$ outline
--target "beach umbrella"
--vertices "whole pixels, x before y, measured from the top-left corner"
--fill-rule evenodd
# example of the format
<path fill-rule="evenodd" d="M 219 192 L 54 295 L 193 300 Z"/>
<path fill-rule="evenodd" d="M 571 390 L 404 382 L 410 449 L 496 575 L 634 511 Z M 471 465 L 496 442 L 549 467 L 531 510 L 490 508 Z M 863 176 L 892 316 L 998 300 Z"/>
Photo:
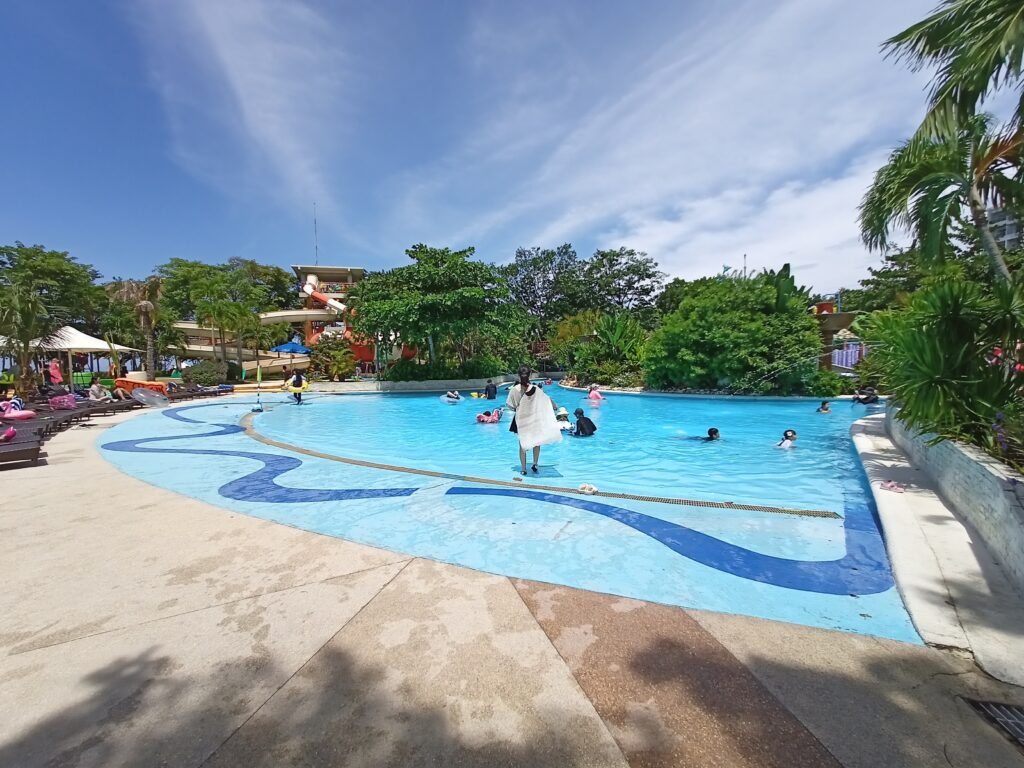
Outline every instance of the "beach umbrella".
<path fill-rule="evenodd" d="M 303 354 L 308 354 L 311 350 L 301 344 L 294 342 L 289 342 L 272 347 L 270 351 L 278 353 Z"/>
<path fill-rule="evenodd" d="M 303 345 L 293 341 L 289 342 L 272 347 L 270 351 L 278 353 L 288 353 L 293 356 L 297 354 L 308 354 L 312 351 Z M 290 364 L 292 361 L 290 358 Z"/>

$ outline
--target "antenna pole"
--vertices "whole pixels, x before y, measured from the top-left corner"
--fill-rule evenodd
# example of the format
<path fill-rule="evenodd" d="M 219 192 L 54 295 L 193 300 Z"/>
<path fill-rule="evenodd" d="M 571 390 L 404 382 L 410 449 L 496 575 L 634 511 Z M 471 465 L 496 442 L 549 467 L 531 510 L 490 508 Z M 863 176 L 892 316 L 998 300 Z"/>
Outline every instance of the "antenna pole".
<path fill-rule="evenodd" d="M 315 266 L 318 266 L 318 241 L 317 224 L 316 207 L 316 203 L 314 200 L 313 205 L 313 212 L 314 234 Z"/>

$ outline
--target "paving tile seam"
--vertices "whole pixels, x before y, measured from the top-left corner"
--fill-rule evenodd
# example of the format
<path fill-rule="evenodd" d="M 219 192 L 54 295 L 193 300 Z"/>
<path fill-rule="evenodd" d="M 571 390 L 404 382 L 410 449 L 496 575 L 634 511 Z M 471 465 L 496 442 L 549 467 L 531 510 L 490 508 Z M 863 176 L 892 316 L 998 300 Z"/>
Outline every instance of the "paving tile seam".
<path fill-rule="evenodd" d="M 124 630 L 128 630 L 205 611 L 223 607 L 245 601 L 278 594 L 366 573 L 380 568 L 403 563 L 403 568 L 414 558 L 405 557 L 348 573 L 340 574 L 273 590 L 255 593 L 228 601 L 199 607 L 176 613 L 144 620 L 86 634 L 49 644 L 14 653 L 7 653 L 7 658 L 23 656 L 56 647 Z"/>
<path fill-rule="evenodd" d="M 681 607 L 676 607 L 681 611 L 715 643 L 726 654 L 735 661 L 738 666 L 746 671 L 767 696 L 777 703 L 780 709 L 786 712 L 819 744 L 823 751 L 832 757 L 839 766 L 846 765 L 840 758 L 823 740 L 816 731 L 789 707 L 782 700 L 772 689 L 755 671 L 746 664 L 707 627 L 691 610 Z M 880 642 L 877 637 L 871 636 L 876 641 Z"/>
<path fill-rule="evenodd" d="M 586 690 L 584 689 L 571 666 L 559 650 L 548 633 L 540 622 L 515 584 L 513 577 L 504 577 L 509 586 L 516 595 L 524 607 L 528 615 L 554 652 L 571 678 L 577 689 L 583 697 L 590 705 L 605 731 L 626 765 L 632 765 L 623 748 L 609 726 L 607 722 Z"/>
<path fill-rule="evenodd" d="M 204 768 L 225 745 L 237 734 L 289 683 L 319 655 L 336 637 L 390 586 L 406 569 L 417 558 L 410 558 L 403 563 L 401 568 L 389 579 L 351 616 L 318 648 L 301 664 L 256 708 L 195 767 Z"/>

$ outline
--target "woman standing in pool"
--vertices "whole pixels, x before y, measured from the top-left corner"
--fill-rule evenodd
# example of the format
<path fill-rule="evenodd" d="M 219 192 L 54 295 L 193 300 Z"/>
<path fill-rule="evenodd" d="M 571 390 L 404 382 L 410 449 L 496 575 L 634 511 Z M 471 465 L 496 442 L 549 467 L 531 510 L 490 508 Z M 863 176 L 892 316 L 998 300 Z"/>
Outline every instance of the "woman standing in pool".
<path fill-rule="evenodd" d="M 522 475 L 527 475 L 527 450 L 532 448 L 533 452 L 532 472 L 539 473 L 540 446 L 561 441 L 561 433 L 550 400 L 542 390 L 530 382 L 530 368 L 523 366 L 518 370 L 519 382 L 511 387 L 506 402 L 506 408 L 515 413 L 509 430 L 517 434 L 519 441 L 519 455 Z"/>

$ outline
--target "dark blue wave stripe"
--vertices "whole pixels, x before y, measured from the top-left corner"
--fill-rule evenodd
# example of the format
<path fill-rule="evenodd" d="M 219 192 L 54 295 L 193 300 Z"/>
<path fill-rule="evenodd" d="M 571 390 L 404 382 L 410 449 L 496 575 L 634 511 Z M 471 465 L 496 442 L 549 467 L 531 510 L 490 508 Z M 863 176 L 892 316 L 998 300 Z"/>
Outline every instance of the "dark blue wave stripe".
<path fill-rule="evenodd" d="M 484 495 L 512 497 L 568 506 L 612 519 L 652 538 L 678 554 L 707 566 L 745 579 L 781 587 L 826 594 L 866 595 L 886 591 L 894 585 L 884 543 L 870 510 L 866 505 L 847 505 L 843 524 L 847 551 L 844 557 L 830 561 L 799 561 L 762 554 L 724 541 L 687 527 L 627 509 L 586 499 L 537 491 L 491 487 L 456 487 L 447 490 L 449 495 Z M 198 434 L 165 436 L 110 442 L 101 447 L 112 451 L 241 457 L 263 463 L 261 469 L 225 484 L 217 491 L 226 498 L 252 502 L 292 503 L 408 496 L 416 492 L 418 488 L 372 489 L 311 489 L 283 487 L 274 482 L 279 476 L 302 465 L 299 458 L 277 454 L 209 449 L 141 447 L 154 442 L 208 438 L 244 432 L 243 428 L 234 424 L 213 424 L 184 416 L 183 412 L 215 405 L 203 404 L 164 410 L 163 415 L 183 423 L 217 426 L 218 430 Z"/>
<path fill-rule="evenodd" d="M 619 507 L 586 499 L 537 491 L 491 487 L 453 487 L 446 492 L 451 495 L 480 495 L 514 497 L 562 505 L 597 514 L 619 522 L 652 538 L 683 556 L 720 571 L 758 582 L 798 590 L 837 595 L 862 595 L 879 593 L 890 589 L 894 584 L 883 541 L 874 524 L 869 507 L 849 505 L 844 522 L 847 553 L 840 559 L 829 561 L 799 561 L 762 554 L 721 540 L 685 526 Z"/>
<path fill-rule="evenodd" d="M 228 456 L 249 459 L 264 464 L 260 469 L 231 481 L 218 488 L 218 493 L 228 499 L 252 502 L 299 503 L 411 496 L 418 488 L 358 489 L 312 489 L 281 486 L 275 481 L 278 477 L 301 466 L 303 462 L 296 457 L 259 452 L 234 451 L 218 449 L 176 448 L 161 448 L 141 447 L 145 444 L 164 441 L 208 438 L 245 432 L 242 427 L 232 424 L 210 424 L 219 427 L 216 431 L 197 434 L 154 437 L 110 442 L 103 445 L 104 450 L 153 454 L 176 454 L 223 457 Z M 163 412 L 170 418 L 189 423 L 204 424 L 200 421 L 181 416 L 180 411 L 203 406 L 191 406 Z"/>

